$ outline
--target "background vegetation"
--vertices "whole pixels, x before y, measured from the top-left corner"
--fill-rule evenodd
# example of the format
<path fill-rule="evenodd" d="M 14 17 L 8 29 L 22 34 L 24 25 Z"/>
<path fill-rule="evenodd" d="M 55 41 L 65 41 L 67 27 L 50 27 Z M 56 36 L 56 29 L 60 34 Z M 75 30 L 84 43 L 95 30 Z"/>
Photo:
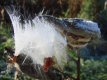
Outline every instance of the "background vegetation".
<path fill-rule="evenodd" d="M 12 26 L 9 18 L 5 10 L 4 11 L 4 6 L 13 4 L 15 5 L 19 5 L 23 8 L 27 8 L 32 16 L 33 17 L 36 12 L 37 14 L 44 9 L 44 13 L 55 16 L 56 17 L 61 17 L 81 18 L 88 19 L 97 22 L 101 30 L 102 37 L 101 39 L 94 42 L 94 41 L 86 47 L 82 49 L 81 50 L 81 80 L 107 80 L 107 42 L 107 36 L 106 38 L 107 32 L 107 0 L 1 0 L 0 3 L 0 80 L 13 80 L 13 77 L 14 71 L 8 71 L 6 68 L 7 64 L 6 63 L 6 54 L 4 49 L 5 47 L 9 47 L 13 48 L 14 46 L 14 44 L 12 36 Z M 71 75 L 75 77 L 76 75 L 76 66 L 74 62 L 70 60 L 69 60 L 68 64 L 70 65 L 64 68 L 64 72 Z M 27 76 L 23 75 L 23 79 L 21 77 L 20 80 L 33 80 Z M 73 56 L 75 59 L 77 56 L 76 54 L 74 50 L 74 52 L 70 52 L 71 56 Z"/>

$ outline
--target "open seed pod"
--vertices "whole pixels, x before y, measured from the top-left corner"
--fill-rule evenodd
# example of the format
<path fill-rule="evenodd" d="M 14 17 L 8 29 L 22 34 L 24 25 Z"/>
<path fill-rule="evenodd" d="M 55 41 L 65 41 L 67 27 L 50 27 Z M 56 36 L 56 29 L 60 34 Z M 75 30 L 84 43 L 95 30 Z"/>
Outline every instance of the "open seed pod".
<path fill-rule="evenodd" d="M 54 69 L 53 68 L 49 68 L 49 71 L 48 72 L 44 72 L 43 69 L 43 67 L 39 64 L 34 65 L 36 64 L 34 64 L 32 59 L 31 58 L 26 56 L 25 54 L 21 54 L 17 56 L 17 58 L 16 63 L 13 63 L 12 60 L 14 56 L 14 50 L 10 49 L 12 48 L 7 48 L 6 46 L 5 50 L 7 51 L 7 55 L 11 58 L 11 61 L 8 57 L 6 61 L 8 64 L 15 64 L 15 66 L 18 71 L 23 73 L 33 78 L 41 80 L 56 80 L 57 78 L 55 72 L 54 74 Z"/>
<path fill-rule="evenodd" d="M 97 23 L 87 20 L 79 18 L 56 18 L 49 16 L 46 15 L 42 17 L 46 18 L 44 19 L 47 20 L 50 24 L 51 22 L 54 26 L 55 25 L 56 30 L 61 33 L 64 37 L 66 37 L 68 44 L 69 48 L 70 46 L 76 48 L 74 47 L 78 48 L 85 47 L 88 43 L 89 41 L 90 43 L 91 39 L 95 38 L 99 38 L 101 37 L 100 30 Z"/>
<path fill-rule="evenodd" d="M 75 48 L 79 48 L 84 47 L 90 42 L 92 38 L 100 38 L 100 30 L 98 27 L 97 23 L 90 21 L 82 19 L 76 18 L 66 18 L 68 19 L 62 18 L 57 18 L 46 15 L 39 16 L 35 16 L 35 17 L 30 19 L 26 19 L 22 20 L 21 15 L 18 10 L 14 9 L 16 8 L 7 7 L 6 9 L 9 15 L 13 25 L 14 31 L 15 48 L 15 52 L 13 60 L 14 64 L 18 64 L 19 70 L 28 75 L 31 77 L 38 78 L 42 78 L 48 80 L 48 79 L 53 80 L 55 80 L 54 71 L 51 69 L 54 63 L 52 60 L 53 56 L 56 60 L 55 64 L 57 62 L 60 67 L 64 66 L 62 64 L 63 62 L 67 62 L 67 50 L 66 52 L 67 45 L 71 50 L 71 47 Z M 45 70 L 43 70 L 44 66 L 45 65 L 45 69 L 46 68 L 50 69 L 45 72 Z M 47 59 L 48 57 L 48 59 L 45 63 L 44 60 Z M 52 65 L 51 63 L 52 61 Z"/>
<path fill-rule="evenodd" d="M 50 68 L 49 69 L 47 73 L 43 71 L 43 67 L 39 64 L 34 65 L 36 64 L 34 64 L 32 59 L 29 57 L 26 58 L 26 55 L 22 54 L 18 55 L 15 65 L 20 67 L 16 67 L 20 69 L 20 71 L 26 74 L 31 77 L 36 79 L 40 79 L 41 80 L 41 79 L 46 80 L 56 80 L 56 76 L 53 70 Z M 26 60 L 25 61 L 25 59 L 26 59 Z M 24 62 L 23 63 L 23 61 L 24 61 Z"/>

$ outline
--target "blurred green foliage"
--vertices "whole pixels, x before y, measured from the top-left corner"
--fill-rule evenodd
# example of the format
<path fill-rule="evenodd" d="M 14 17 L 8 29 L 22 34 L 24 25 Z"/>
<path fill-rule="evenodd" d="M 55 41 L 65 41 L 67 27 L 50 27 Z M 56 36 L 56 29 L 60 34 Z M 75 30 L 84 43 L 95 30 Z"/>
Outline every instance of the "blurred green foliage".
<path fill-rule="evenodd" d="M 94 16 L 93 15 L 93 10 L 96 8 L 93 8 L 92 1 L 94 0 L 84 0 L 84 2 L 81 10 L 79 14 L 78 13 L 78 17 L 88 19 L 93 20 Z"/>
<path fill-rule="evenodd" d="M 100 61 L 102 60 L 100 60 L 86 59 L 81 58 L 81 70 L 80 77 L 81 79 L 79 80 L 107 80 L 107 67 L 106 64 L 107 66 L 107 61 L 105 60 Z M 76 70 L 76 64 L 73 62 L 75 61 L 73 61 L 70 59 L 69 58 L 68 65 L 64 68 L 64 72 L 68 74 L 73 76 L 74 77 L 75 77 L 77 73 Z M 77 57 L 76 51 L 71 52 L 69 53 L 70 55 L 71 56 L 75 58 Z"/>
<path fill-rule="evenodd" d="M 104 8 L 104 6 L 105 0 L 84 0 L 84 1 L 82 5 L 81 10 L 78 15 L 78 17 L 87 19 L 92 20 L 96 20 L 100 13 Z"/>
<path fill-rule="evenodd" d="M 4 57 L 5 53 L 4 55 L 5 47 L 13 47 L 14 45 L 13 46 L 14 43 L 12 38 L 10 34 L 10 25 L 6 24 L 3 22 L 1 22 L 0 25 L 0 59 L 6 59 L 4 58 L 5 56 Z"/>
<path fill-rule="evenodd" d="M 81 69 L 80 80 L 107 80 L 107 66 L 104 65 L 107 65 L 107 61 L 101 61 L 87 60 L 83 61 L 85 60 L 81 59 Z M 73 61 L 69 61 L 69 66 L 66 66 L 64 72 L 69 74 L 70 75 L 74 76 L 75 78 L 76 74 L 76 67 L 74 62 Z"/>

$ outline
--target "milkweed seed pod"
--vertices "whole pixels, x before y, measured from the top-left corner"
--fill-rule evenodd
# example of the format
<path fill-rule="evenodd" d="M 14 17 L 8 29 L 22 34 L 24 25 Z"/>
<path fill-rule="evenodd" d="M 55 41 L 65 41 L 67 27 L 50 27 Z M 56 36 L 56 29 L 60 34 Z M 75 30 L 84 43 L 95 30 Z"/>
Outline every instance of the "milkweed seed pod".
<path fill-rule="evenodd" d="M 18 74 L 20 73 L 20 72 L 25 73 L 27 75 L 33 78 L 41 80 L 57 80 L 56 74 L 54 73 L 54 69 L 53 68 L 49 68 L 48 72 L 44 72 L 44 71 L 41 65 L 39 64 L 34 64 L 33 60 L 29 57 L 28 56 L 27 58 L 25 54 L 19 54 L 17 57 L 17 59 L 15 63 L 13 63 L 13 60 L 12 62 L 14 55 L 14 50 L 10 48 L 7 48 L 6 46 L 5 50 L 7 51 L 7 54 L 9 57 L 8 56 L 6 62 L 9 64 L 6 66 L 10 68 L 15 66 L 16 68 L 16 72 L 14 72 L 17 73 L 17 74 L 15 75 L 15 79 L 18 79 L 17 75 Z M 23 64 L 24 59 L 26 61 L 24 62 Z M 19 78 L 21 76 L 20 74 Z M 18 73 L 17 72 L 19 72 L 19 73 Z M 25 59 L 26 58 L 26 60 Z"/>
<path fill-rule="evenodd" d="M 24 67 L 19 64 L 22 63 L 24 64 L 26 61 L 27 58 L 28 60 L 27 59 L 28 63 L 27 64 L 30 68 L 30 64 L 28 64 L 33 62 L 32 67 L 33 65 L 33 68 L 42 70 L 43 74 L 44 72 L 48 72 L 51 67 L 56 63 L 62 68 L 63 68 L 63 62 L 67 62 L 67 53 L 66 49 L 69 48 L 80 48 L 84 47 L 90 42 L 92 38 L 99 38 L 101 37 L 100 33 L 100 29 L 98 27 L 97 23 L 88 20 L 77 18 L 57 18 L 47 15 L 40 15 L 36 16 L 33 18 L 25 18 L 22 20 L 19 10 L 15 9 L 15 7 L 8 7 L 7 5 L 6 10 L 9 15 L 12 22 L 13 27 L 14 31 L 15 50 L 13 61 L 16 65 L 17 62 L 20 68 Z M 22 58 L 23 56 L 21 55 L 25 55 L 24 58 L 26 59 L 21 60 L 21 58 L 19 58 L 19 56 L 20 54 Z M 22 71 L 29 74 L 30 71 L 26 71 L 22 69 Z M 36 73 L 34 76 L 38 73 L 34 72 Z M 53 58 L 54 56 L 54 60 Z M 20 59 L 21 61 L 20 63 Z M 30 59 L 30 63 L 29 61 Z M 39 65 L 39 69 L 38 67 Z M 42 69 L 41 67 L 42 65 Z M 31 76 L 30 74 L 29 76 Z"/>
<path fill-rule="evenodd" d="M 90 43 L 91 39 L 96 38 L 100 38 L 101 36 L 100 28 L 99 28 L 97 23 L 92 21 L 79 18 L 56 18 L 46 15 L 42 16 L 44 17 L 44 19 L 50 23 L 53 23 L 51 24 L 55 25 L 55 29 L 59 32 L 65 37 L 66 37 L 68 46 L 74 47 L 75 49 L 75 47 L 78 48 L 85 47 L 88 43 L 89 41 Z"/>

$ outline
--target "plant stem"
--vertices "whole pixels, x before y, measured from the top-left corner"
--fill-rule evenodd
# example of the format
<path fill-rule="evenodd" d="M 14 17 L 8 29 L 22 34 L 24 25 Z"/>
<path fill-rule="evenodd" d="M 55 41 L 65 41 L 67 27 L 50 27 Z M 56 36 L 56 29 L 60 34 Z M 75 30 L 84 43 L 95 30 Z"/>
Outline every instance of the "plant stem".
<path fill-rule="evenodd" d="M 78 54 L 77 67 L 77 80 L 80 80 L 80 52 L 78 48 L 77 54 Z"/>

